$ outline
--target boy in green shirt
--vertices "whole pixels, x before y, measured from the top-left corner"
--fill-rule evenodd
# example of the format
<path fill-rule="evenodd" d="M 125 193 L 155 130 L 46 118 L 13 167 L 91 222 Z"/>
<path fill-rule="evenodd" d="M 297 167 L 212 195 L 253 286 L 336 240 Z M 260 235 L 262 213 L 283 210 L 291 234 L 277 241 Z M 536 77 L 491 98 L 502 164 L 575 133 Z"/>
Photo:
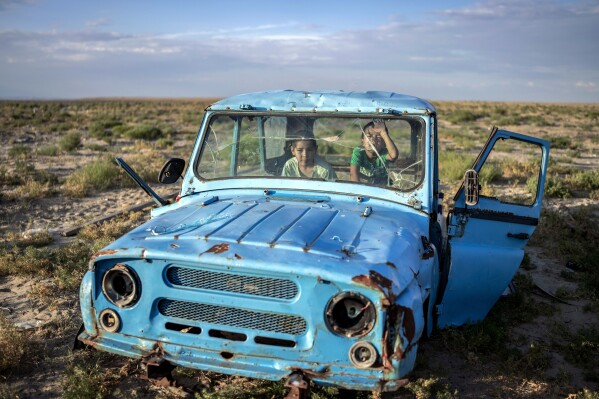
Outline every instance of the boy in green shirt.
<path fill-rule="evenodd" d="M 350 165 L 350 179 L 357 182 L 361 181 L 372 184 L 388 185 L 388 165 L 397 159 L 398 155 L 398 151 L 393 141 L 390 137 L 386 126 L 383 121 L 377 122 L 373 121 L 366 124 L 362 132 L 362 145 L 353 149 Z"/>

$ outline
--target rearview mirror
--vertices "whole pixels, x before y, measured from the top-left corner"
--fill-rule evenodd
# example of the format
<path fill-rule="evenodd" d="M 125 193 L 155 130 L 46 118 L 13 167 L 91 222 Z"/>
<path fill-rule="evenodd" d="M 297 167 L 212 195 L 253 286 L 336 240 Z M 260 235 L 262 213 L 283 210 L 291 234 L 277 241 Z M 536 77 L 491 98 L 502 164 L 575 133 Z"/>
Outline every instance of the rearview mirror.
<path fill-rule="evenodd" d="M 474 169 L 470 169 L 465 172 L 464 178 L 465 196 L 465 201 L 466 205 L 472 206 L 478 204 L 479 200 L 479 187 L 478 174 Z"/>
<path fill-rule="evenodd" d="M 185 166 L 185 160 L 178 158 L 172 158 L 167 161 L 162 168 L 158 177 L 158 181 L 163 184 L 171 184 L 176 182 L 182 174 L 184 170 Z"/>

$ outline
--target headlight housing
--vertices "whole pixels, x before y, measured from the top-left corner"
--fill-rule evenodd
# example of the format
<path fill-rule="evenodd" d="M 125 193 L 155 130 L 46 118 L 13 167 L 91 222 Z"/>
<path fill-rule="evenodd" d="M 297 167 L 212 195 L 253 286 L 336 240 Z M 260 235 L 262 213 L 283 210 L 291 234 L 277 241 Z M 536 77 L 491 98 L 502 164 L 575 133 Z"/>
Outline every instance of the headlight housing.
<path fill-rule="evenodd" d="M 102 291 L 108 300 L 113 304 L 121 308 L 134 306 L 139 299 L 141 292 L 141 286 L 138 278 L 135 272 L 130 268 L 123 264 L 117 264 L 105 272 L 102 281 Z"/>
<path fill-rule="evenodd" d="M 344 292 L 332 298 L 327 305 L 325 316 L 326 323 L 330 330 L 339 335 L 349 337 L 360 337 L 369 333 L 372 329 L 376 321 L 376 310 L 374 304 L 367 298 L 360 294 L 352 292 Z"/>

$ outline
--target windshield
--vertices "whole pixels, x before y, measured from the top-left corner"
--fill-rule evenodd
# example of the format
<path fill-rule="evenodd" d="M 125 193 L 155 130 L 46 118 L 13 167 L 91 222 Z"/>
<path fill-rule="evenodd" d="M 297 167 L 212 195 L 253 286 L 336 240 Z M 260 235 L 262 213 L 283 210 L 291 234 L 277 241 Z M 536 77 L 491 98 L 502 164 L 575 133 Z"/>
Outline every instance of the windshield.
<path fill-rule="evenodd" d="M 342 182 L 353 182 L 394 188 L 403 191 L 409 191 L 420 185 L 424 176 L 424 155 L 425 125 L 423 119 L 416 117 L 390 118 L 346 117 L 284 116 L 236 114 L 215 114 L 209 121 L 196 171 L 200 178 L 207 180 L 242 177 L 270 177 L 294 179 L 313 179 Z"/>

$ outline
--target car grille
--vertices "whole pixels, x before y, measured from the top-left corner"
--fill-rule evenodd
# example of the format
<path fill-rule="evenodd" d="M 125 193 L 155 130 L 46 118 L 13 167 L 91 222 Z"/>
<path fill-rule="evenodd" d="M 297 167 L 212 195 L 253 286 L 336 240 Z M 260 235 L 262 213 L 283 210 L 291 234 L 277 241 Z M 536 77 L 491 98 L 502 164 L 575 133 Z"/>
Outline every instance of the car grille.
<path fill-rule="evenodd" d="M 188 287 L 237 293 L 281 299 L 293 299 L 298 293 L 298 286 L 292 281 L 284 279 L 251 276 L 232 274 L 174 266 L 167 270 L 167 280 L 174 285 Z"/>
<path fill-rule="evenodd" d="M 166 299 L 161 299 L 158 304 L 158 309 L 162 315 L 201 322 L 249 329 L 266 331 L 294 335 L 301 335 L 306 331 L 307 325 L 305 320 L 298 316 L 251 311 L 230 307 Z"/>

